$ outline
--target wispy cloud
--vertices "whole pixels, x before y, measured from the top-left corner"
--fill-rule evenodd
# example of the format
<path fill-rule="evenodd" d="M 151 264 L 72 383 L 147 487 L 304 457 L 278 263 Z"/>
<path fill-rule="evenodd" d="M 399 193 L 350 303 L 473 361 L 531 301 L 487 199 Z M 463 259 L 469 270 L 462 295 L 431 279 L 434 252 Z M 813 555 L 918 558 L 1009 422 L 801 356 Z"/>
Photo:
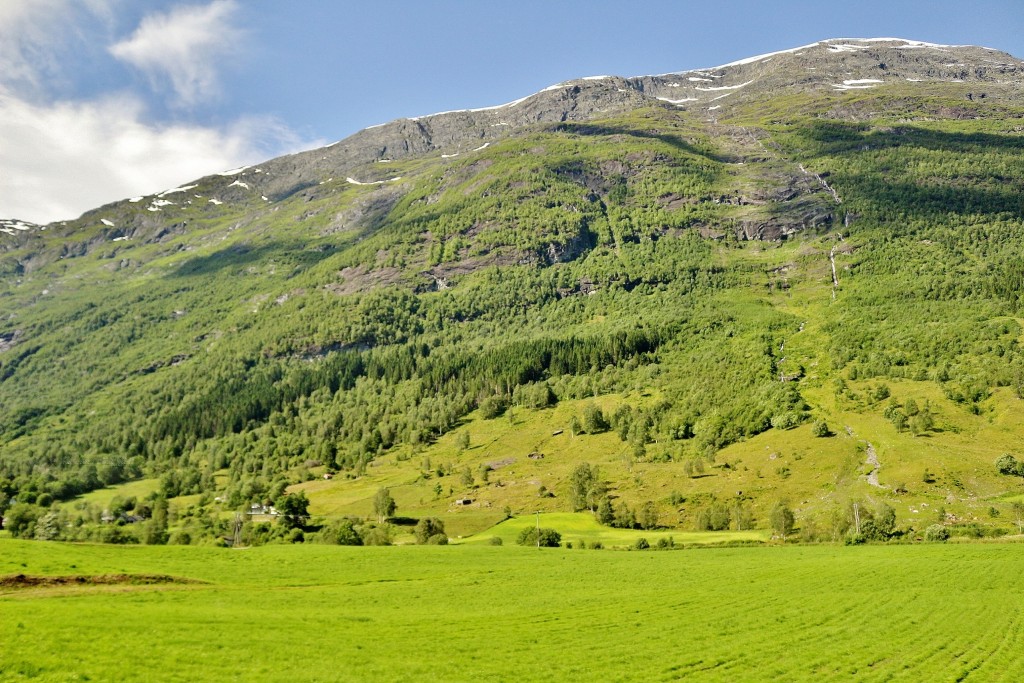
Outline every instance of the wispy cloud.
<path fill-rule="evenodd" d="M 151 92 L 133 92 L 124 84 L 113 83 L 88 97 L 74 96 L 79 79 L 93 79 L 92 66 L 104 69 L 119 59 L 141 68 L 157 85 L 169 86 L 171 95 L 178 103 L 193 104 L 211 96 L 217 85 L 217 62 L 238 49 L 242 33 L 230 23 L 237 8 L 236 0 L 218 0 L 206 5 L 185 5 L 144 18 L 133 33 L 108 51 L 118 22 L 115 13 L 129 8 L 125 0 L 0 0 L 0 216 L 42 223 L 71 218 L 107 202 L 158 191 L 204 175 L 317 144 L 300 139 L 286 125 L 264 116 L 241 115 L 229 124 L 214 126 L 195 121 L 189 114 L 154 121 Z"/>
<path fill-rule="evenodd" d="M 156 87 L 170 86 L 181 105 L 193 106 L 218 95 L 218 60 L 237 52 L 244 38 L 244 32 L 232 23 L 238 7 L 236 0 L 216 0 L 208 5 L 182 5 L 164 13 L 156 13 L 145 17 L 132 35 L 110 47 L 111 54 L 145 73 Z"/>
<path fill-rule="evenodd" d="M 36 105 L 0 92 L 0 169 L 0 215 L 42 223 L 72 218 L 103 203 L 131 196 L 153 193 L 212 172 L 262 160 L 272 155 L 297 150 L 305 145 L 288 128 L 271 119 L 260 117 L 243 118 L 224 129 L 182 124 L 158 126 L 145 122 L 143 103 L 130 96 L 115 96 L 100 101 Z"/>
<path fill-rule="evenodd" d="M 0 4 L 0 82 L 27 95 L 44 95 L 65 79 L 64 68 L 68 55 L 80 50 L 86 38 L 85 33 L 111 21 L 113 9 L 121 0 L 3 0 Z"/>

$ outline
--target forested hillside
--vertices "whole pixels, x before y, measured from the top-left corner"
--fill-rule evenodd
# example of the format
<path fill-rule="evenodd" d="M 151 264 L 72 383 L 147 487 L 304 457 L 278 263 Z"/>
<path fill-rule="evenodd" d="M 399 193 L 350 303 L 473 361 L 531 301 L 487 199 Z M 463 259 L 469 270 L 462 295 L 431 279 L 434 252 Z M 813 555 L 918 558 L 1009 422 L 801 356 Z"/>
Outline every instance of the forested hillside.
<path fill-rule="evenodd" d="M 0 505 L 23 536 L 166 541 L 168 503 L 194 536 L 229 536 L 234 512 L 305 495 L 326 523 L 371 514 L 372 497 L 384 485 L 400 491 L 397 514 L 450 516 L 456 499 L 480 508 L 449 524 L 475 532 L 511 513 L 597 507 L 573 497 L 578 464 L 600 466 L 600 491 L 620 513 L 649 505 L 658 527 L 768 528 L 771 508 L 784 501 L 811 537 L 841 537 L 852 501 L 917 531 L 936 522 L 981 533 L 1012 526 L 1015 501 L 1024 500 L 1024 466 L 996 467 L 1001 455 L 1020 457 L 1024 354 L 1021 348 L 1024 222 L 1024 63 L 992 50 L 878 41 L 830 42 L 730 66 L 654 78 L 575 80 L 504 108 L 395 122 L 331 146 L 99 208 L 73 221 L 0 233 Z M 105 505 L 82 494 L 139 479 L 139 495 L 120 500 L 121 532 L 96 524 Z"/>

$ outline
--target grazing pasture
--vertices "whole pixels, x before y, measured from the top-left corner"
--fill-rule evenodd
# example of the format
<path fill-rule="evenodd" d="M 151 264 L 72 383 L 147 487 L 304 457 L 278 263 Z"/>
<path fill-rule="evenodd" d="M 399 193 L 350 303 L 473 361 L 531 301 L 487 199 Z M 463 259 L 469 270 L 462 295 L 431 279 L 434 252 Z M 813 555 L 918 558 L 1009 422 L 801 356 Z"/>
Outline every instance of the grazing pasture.
<path fill-rule="evenodd" d="M 98 583 L 45 582 L 33 587 L 0 583 L 0 680 L 71 681 L 421 681 L 636 680 L 935 681 L 1024 679 L 1021 575 L 1024 570 L 1024 545 L 1018 543 L 891 546 L 779 546 L 637 552 L 477 546 L 424 547 L 267 546 L 245 550 L 192 547 L 121 547 L 24 542 L 0 539 L 0 576 L 124 576 L 125 581 Z M 189 581 L 133 582 L 130 577 L 157 574 Z"/>

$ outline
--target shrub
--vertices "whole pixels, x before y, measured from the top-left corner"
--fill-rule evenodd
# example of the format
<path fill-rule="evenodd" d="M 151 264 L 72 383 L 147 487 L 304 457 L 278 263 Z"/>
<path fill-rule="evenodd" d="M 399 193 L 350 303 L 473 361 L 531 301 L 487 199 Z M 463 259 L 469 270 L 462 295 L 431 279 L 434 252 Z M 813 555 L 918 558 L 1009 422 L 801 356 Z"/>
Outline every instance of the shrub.
<path fill-rule="evenodd" d="M 375 546 L 392 545 L 392 539 L 390 526 L 386 525 L 369 527 L 368 529 L 364 527 L 364 531 L 362 535 L 362 540 L 364 545 Z"/>
<path fill-rule="evenodd" d="M 637 550 L 645 550 L 650 548 L 650 545 L 646 538 L 640 537 L 635 543 L 633 547 Z"/>
<path fill-rule="evenodd" d="M 506 396 L 502 395 L 493 395 L 482 400 L 479 405 L 481 416 L 485 419 L 493 419 L 503 414 L 508 406 L 508 400 Z"/>
<path fill-rule="evenodd" d="M 561 542 L 561 537 L 560 533 L 552 529 L 544 528 L 539 529 L 539 545 L 542 547 L 559 547 Z M 519 535 L 517 539 L 517 544 L 525 546 L 538 545 L 538 530 L 533 527 L 526 527 Z"/>
<path fill-rule="evenodd" d="M 831 432 L 827 424 L 823 419 L 815 422 L 812 427 L 812 435 L 819 438 L 830 437 Z"/>
<path fill-rule="evenodd" d="M 438 544 L 431 540 L 438 536 L 445 536 L 446 539 L 444 523 L 439 518 L 421 518 L 416 525 L 414 532 L 417 544 Z"/>
<path fill-rule="evenodd" d="M 40 509 L 26 503 L 19 503 L 10 507 L 7 512 L 4 528 L 15 538 L 30 538 L 34 532 L 37 520 L 40 515 Z"/>
<path fill-rule="evenodd" d="M 700 510 L 697 515 L 696 524 L 697 531 L 717 531 L 729 529 L 731 521 L 731 513 L 727 504 L 723 502 L 717 502 Z"/>
<path fill-rule="evenodd" d="M 343 519 L 338 522 L 324 529 L 321 535 L 321 542 L 332 544 L 357 546 L 363 545 L 363 541 L 356 529 L 353 519 Z"/>
<path fill-rule="evenodd" d="M 168 540 L 168 544 L 173 545 L 190 545 L 192 540 L 189 532 L 181 530 L 183 531 L 176 531 L 171 534 Z"/>
<path fill-rule="evenodd" d="M 496 536 L 489 538 L 489 545 L 496 546 L 502 546 L 503 542 L 502 538 Z"/>
<path fill-rule="evenodd" d="M 943 542 L 949 539 L 950 534 L 948 529 L 944 526 L 940 524 L 933 524 L 926 528 L 924 532 L 924 540 L 932 542 Z"/>
<path fill-rule="evenodd" d="M 799 425 L 802 419 L 800 414 L 793 412 L 786 412 L 771 417 L 770 422 L 772 428 L 783 430 L 787 430 L 795 427 Z"/>
<path fill-rule="evenodd" d="M 1012 455 L 1008 453 L 1004 453 L 995 462 L 997 469 L 1001 474 L 1008 475 L 1013 475 L 1024 476 L 1024 463 L 1020 462 Z"/>

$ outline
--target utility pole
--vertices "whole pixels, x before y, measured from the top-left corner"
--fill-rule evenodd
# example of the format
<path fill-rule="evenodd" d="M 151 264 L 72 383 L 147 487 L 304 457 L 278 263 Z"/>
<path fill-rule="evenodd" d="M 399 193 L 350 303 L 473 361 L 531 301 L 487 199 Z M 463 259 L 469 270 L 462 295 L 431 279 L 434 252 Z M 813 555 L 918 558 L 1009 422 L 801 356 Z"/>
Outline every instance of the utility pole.
<path fill-rule="evenodd" d="M 855 527 L 857 535 L 859 536 L 861 532 L 859 510 L 859 504 L 855 502 L 853 505 L 855 521 Z"/>
<path fill-rule="evenodd" d="M 536 513 L 536 533 L 537 549 L 540 550 L 540 524 L 539 517 L 540 513 L 538 510 Z"/>

